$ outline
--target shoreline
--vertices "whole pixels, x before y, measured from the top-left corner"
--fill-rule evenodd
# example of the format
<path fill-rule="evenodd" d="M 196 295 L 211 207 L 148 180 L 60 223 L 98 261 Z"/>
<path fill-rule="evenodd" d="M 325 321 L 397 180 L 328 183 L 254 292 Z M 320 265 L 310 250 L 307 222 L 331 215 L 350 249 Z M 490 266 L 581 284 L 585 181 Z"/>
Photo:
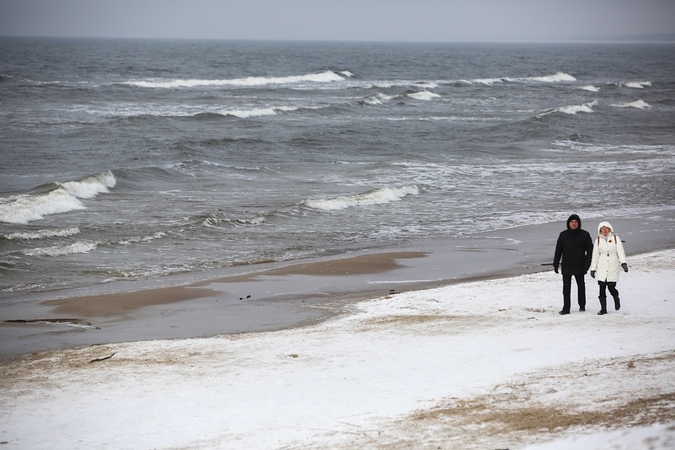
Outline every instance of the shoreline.
<path fill-rule="evenodd" d="M 240 266 L 209 278 L 172 286 L 142 286 L 139 290 L 66 296 L 33 302 L 18 302 L 0 307 L 0 363 L 37 352 L 103 344 L 161 339 L 177 339 L 278 330 L 299 327 L 325 320 L 343 312 L 350 303 L 402 292 L 419 290 L 465 282 L 508 277 L 549 270 L 557 235 L 561 230 L 560 222 L 478 234 L 441 243 L 421 241 L 396 249 L 365 252 L 331 259 L 264 265 L 246 273 Z M 649 233 L 659 221 L 648 218 L 609 218 L 626 244 L 628 256 L 675 248 L 675 233 Z M 587 224 L 596 220 L 586 219 L 584 228 L 594 235 Z"/>
<path fill-rule="evenodd" d="M 616 448 L 667 448 L 675 435 L 675 383 L 671 374 L 675 370 L 673 274 L 674 248 L 631 257 L 631 271 L 620 278 L 623 306 L 600 317 L 591 311 L 558 316 L 560 279 L 551 271 L 489 281 L 472 282 L 385 296 L 351 305 L 348 314 L 304 328 L 206 338 L 118 343 L 51 352 L 1 365 L 3 441 L 13 448 L 71 448 L 113 445 L 119 448 L 153 447 L 228 448 L 455 448 L 459 449 L 516 448 L 606 448 L 609 442 L 625 441 L 629 432 L 635 444 Z M 567 440 L 594 436 L 595 443 L 574 444 Z M 59 436 L 39 425 L 56 421 Z M 180 433 L 166 433 L 167 426 L 178 429 Z M 622 380 L 620 390 L 609 380 Z"/>

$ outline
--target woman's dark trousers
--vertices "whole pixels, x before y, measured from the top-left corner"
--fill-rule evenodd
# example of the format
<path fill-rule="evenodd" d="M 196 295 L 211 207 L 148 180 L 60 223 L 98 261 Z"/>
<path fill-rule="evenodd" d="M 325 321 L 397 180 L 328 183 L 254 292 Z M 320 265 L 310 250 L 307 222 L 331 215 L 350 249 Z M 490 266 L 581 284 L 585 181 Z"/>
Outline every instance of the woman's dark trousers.
<path fill-rule="evenodd" d="M 598 281 L 599 287 L 599 297 L 602 309 L 605 310 L 606 300 L 606 289 L 608 289 L 610 293 L 614 300 L 615 307 L 616 311 L 620 309 L 620 304 L 619 293 L 616 287 L 616 282 L 606 282 Z"/>

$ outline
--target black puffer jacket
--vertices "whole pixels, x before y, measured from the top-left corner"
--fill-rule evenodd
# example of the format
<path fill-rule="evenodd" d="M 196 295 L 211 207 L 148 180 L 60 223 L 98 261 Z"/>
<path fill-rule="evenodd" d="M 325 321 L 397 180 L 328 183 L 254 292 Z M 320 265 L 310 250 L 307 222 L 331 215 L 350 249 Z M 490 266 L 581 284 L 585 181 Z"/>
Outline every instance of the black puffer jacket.
<path fill-rule="evenodd" d="M 581 275 L 586 273 L 590 269 L 593 247 L 592 240 L 589 233 L 581 228 L 581 221 L 578 215 L 574 214 L 567 219 L 567 229 L 560 233 L 556 246 L 553 264 L 555 270 L 557 271 L 562 257 L 562 274 Z M 572 230 L 569 225 L 572 220 L 577 220 L 580 226 L 576 229 Z"/>

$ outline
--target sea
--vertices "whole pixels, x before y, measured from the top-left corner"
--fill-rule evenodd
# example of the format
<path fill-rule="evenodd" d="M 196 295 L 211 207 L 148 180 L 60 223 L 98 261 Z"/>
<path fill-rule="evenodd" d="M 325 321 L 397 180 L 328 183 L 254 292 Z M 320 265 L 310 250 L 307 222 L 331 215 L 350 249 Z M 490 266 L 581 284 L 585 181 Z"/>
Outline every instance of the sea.
<path fill-rule="evenodd" d="M 432 242 L 523 226 L 565 221 L 572 212 L 589 217 L 654 215 L 675 209 L 675 44 L 599 43 L 392 43 L 6 38 L 0 38 L 0 301 L 85 287 L 103 287 L 122 280 L 170 280 L 176 275 L 199 278 L 229 267 L 254 267 L 259 263 L 305 261 L 415 246 L 418 241 Z"/>

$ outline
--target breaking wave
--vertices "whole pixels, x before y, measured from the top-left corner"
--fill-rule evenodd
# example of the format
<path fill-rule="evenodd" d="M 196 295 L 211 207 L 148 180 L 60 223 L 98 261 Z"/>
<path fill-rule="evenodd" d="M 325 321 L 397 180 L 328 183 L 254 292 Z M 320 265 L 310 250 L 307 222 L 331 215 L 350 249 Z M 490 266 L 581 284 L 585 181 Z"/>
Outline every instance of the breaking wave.
<path fill-rule="evenodd" d="M 38 248 L 23 250 L 22 253 L 27 256 L 61 256 L 71 254 L 87 253 L 97 248 L 97 244 L 89 242 L 76 242 L 71 244 L 59 245 L 43 248 Z"/>
<path fill-rule="evenodd" d="M 5 238 L 9 240 L 36 240 L 49 238 L 56 237 L 67 237 L 75 235 L 80 233 L 79 227 L 71 227 L 71 228 L 56 230 L 41 230 L 30 232 L 20 232 L 4 235 Z"/>
<path fill-rule="evenodd" d="M 101 193 L 106 193 L 117 184 L 113 173 L 109 171 L 104 173 L 91 176 L 78 181 L 74 181 L 50 183 L 47 192 L 34 193 L 14 195 L 7 198 L 0 198 L 0 221 L 8 223 L 26 224 L 31 221 L 42 220 L 44 216 L 76 210 L 86 209 L 79 199 L 90 199 Z"/>
<path fill-rule="evenodd" d="M 616 104 L 612 104 L 609 106 L 620 108 L 629 108 L 644 109 L 651 108 L 651 105 L 650 105 L 646 102 L 642 100 L 638 100 L 636 101 Z"/>
<path fill-rule="evenodd" d="M 363 99 L 360 103 L 370 105 L 381 105 L 395 98 L 395 96 L 383 94 L 384 93 L 378 93 Z"/>
<path fill-rule="evenodd" d="M 643 89 L 644 87 L 648 87 L 652 86 L 652 83 L 648 81 L 640 82 L 642 81 L 634 81 L 632 82 L 624 82 L 620 83 L 620 86 L 636 89 Z"/>
<path fill-rule="evenodd" d="M 344 77 L 332 71 L 325 71 L 319 73 L 281 77 L 251 77 L 232 79 L 213 79 L 209 80 L 201 79 L 152 80 L 127 81 L 122 84 L 144 88 L 172 89 L 173 88 L 188 88 L 208 86 L 237 86 L 246 87 L 285 84 L 310 83 L 326 83 L 339 81 L 343 81 L 346 77 L 350 77 L 351 73 L 345 71 L 341 73 L 345 76 Z"/>
<path fill-rule="evenodd" d="M 408 195 L 419 195 L 419 188 L 415 185 L 398 188 L 385 188 L 377 189 L 364 193 L 351 196 L 343 196 L 332 199 L 312 199 L 303 201 L 302 204 L 314 209 L 328 211 L 332 211 L 346 209 L 352 207 L 358 207 L 385 204 L 401 200 Z"/>
<path fill-rule="evenodd" d="M 418 100 L 429 101 L 435 98 L 437 98 L 441 96 L 438 94 L 427 91 L 422 91 L 420 92 L 410 93 L 406 95 L 409 97 Z"/>
<path fill-rule="evenodd" d="M 281 112 L 291 112 L 300 109 L 296 107 L 270 107 L 266 108 L 255 108 L 251 109 L 229 110 L 221 110 L 216 113 L 227 116 L 232 116 L 240 118 L 246 118 L 276 115 L 278 111 Z"/>
<path fill-rule="evenodd" d="M 557 113 L 561 113 L 570 115 L 574 115 L 580 112 L 588 113 L 592 113 L 594 112 L 592 108 L 597 105 L 597 101 L 590 102 L 578 105 L 573 105 L 556 108 L 545 111 L 537 116 L 542 117 L 551 114 Z"/>
<path fill-rule="evenodd" d="M 560 82 L 567 82 L 576 81 L 576 78 L 566 73 L 559 72 L 553 75 L 537 77 L 533 77 L 517 79 L 515 80 L 522 81 L 533 81 L 553 83 Z"/>
<path fill-rule="evenodd" d="M 494 85 L 492 84 L 507 82 L 539 82 L 548 83 L 569 82 L 576 81 L 576 78 L 571 75 L 561 72 L 555 73 L 557 74 L 535 77 L 526 77 L 512 78 L 508 77 L 488 78 L 465 80 L 460 80 L 459 83 L 473 84 Z"/>

